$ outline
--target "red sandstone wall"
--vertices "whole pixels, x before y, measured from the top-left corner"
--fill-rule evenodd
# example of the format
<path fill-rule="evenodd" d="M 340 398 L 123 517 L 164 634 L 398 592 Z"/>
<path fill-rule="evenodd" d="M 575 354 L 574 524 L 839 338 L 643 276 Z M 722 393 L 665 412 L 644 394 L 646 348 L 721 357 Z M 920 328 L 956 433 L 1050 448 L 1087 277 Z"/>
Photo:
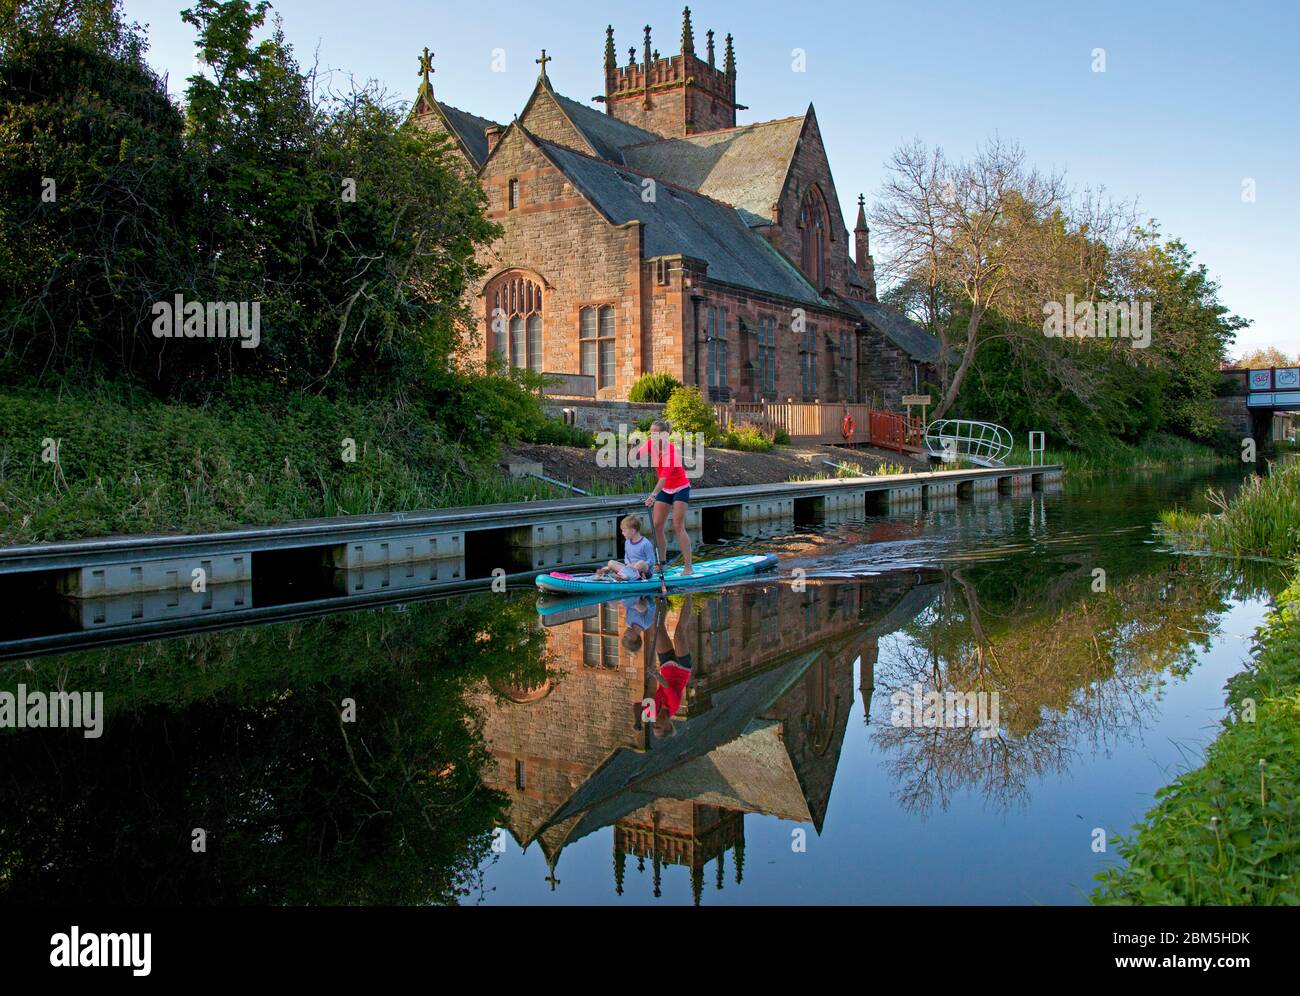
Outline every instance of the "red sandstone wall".
<path fill-rule="evenodd" d="M 639 371 L 639 345 L 642 334 L 640 225 L 612 226 L 519 130 L 511 130 L 486 165 L 482 180 L 489 202 L 488 217 L 504 226 L 505 234 L 479 255 L 489 274 L 476 289 L 479 338 L 474 351 L 478 361 L 485 359 L 491 346 L 487 302 L 482 295 L 489 280 L 504 268 L 518 267 L 533 271 L 546 283 L 543 316 L 544 368 L 547 372 L 579 373 L 579 311 L 584 306 L 612 305 L 616 311 L 616 383 L 597 392 L 600 398 L 623 399 Z M 508 209 L 507 186 L 511 177 L 520 180 L 519 207 Z"/>

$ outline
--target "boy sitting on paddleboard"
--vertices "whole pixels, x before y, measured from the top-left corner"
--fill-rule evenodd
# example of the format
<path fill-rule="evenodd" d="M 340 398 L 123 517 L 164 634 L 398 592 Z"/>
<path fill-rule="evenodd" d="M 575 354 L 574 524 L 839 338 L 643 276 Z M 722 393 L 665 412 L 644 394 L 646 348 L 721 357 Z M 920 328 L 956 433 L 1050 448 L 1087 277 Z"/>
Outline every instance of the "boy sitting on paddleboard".
<path fill-rule="evenodd" d="M 627 627 L 621 638 L 621 645 L 630 653 L 635 653 L 641 650 L 643 645 L 643 635 L 655 626 L 656 610 L 654 603 L 647 597 L 643 595 L 621 599 L 625 611 Z"/>
<path fill-rule="evenodd" d="M 655 561 L 655 551 L 652 542 L 640 534 L 641 520 L 637 515 L 628 515 L 621 520 L 620 525 L 625 541 L 624 557 L 623 561 L 610 560 L 605 567 L 597 569 L 594 573 L 595 578 L 604 578 L 612 573 L 618 580 L 629 581 L 648 578 Z"/>

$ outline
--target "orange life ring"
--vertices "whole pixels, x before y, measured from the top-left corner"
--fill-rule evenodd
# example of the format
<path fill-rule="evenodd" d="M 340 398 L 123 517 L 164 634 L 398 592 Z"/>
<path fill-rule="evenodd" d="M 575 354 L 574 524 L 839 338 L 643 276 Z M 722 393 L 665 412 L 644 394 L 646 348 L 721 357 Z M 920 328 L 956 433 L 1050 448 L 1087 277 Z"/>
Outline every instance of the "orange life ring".
<path fill-rule="evenodd" d="M 843 418 L 841 425 L 841 433 L 843 438 L 847 441 L 852 439 L 855 431 L 855 420 L 851 414 L 846 413 Z"/>

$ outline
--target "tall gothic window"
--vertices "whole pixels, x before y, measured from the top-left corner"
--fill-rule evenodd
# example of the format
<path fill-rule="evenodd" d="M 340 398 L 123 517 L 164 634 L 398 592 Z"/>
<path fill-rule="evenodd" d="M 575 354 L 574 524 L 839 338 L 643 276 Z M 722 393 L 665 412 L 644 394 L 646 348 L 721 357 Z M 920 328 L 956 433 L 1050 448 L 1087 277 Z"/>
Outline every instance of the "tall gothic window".
<path fill-rule="evenodd" d="M 801 237 L 801 265 L 804 273 L 820 292 L 826 285 L 826 260 L 829 235 L 829 212 L 819 187 L 812 185 L 804 198 L 799 217 L 799 225 Z"/>
<path fill-rule="evenodd" d="M 776 319 L 770 316 L 760 316 L 758 320 L 758 361 L 755 382 L 755 391 L 758 396 L 764 398 L 776 398 L 776 344 L 775 335 Z"/>
<path fill-rule="evenodd" d="M 728 392 L 727 368 L 728 364 L 728 350 L 727 337 L 728 311 L 724 308 L 709 306 L 707 310 L 707 348 L 706 352 L 707 374 L 707 382 L 712 398 L 725 398 Z"/>
<path fill-rule="evenodd" d="M 835 375 L 839 382 L 839 388 L 841 400 L 852 400 L 853 347 L 851 334 L 847 332 L 840 332 L 839 342 L 836 360 L 837 364 Z"/>
<path fill-rule="evenodd" d="M 615 312 L 613 306 L 589 307 L 581 308 L 579 315 L 579 346 L 580 374 L 596 377 L 597 388 L 612 388 L 615 383 L 615 343 L 616 325 Z"/>
<path fill-rule="evenodd" d="M 801 372 L 801 383 L 803 400 L 808 401 L 816 400 L 817 392 L 818 334 L 815 325 L 807 324 L 802 338 L 800 348 Z"/>
<path fill-rule="evenodd" d="M 498 277 L 489 287 L 487 295 L 488 307 L 489 344 L 493 352 L 512 368 L 527 369 L 541 373 L 544 361 L 543 334 L 543 296 L 541 286 L 529 277 L 513 270 Z"/>

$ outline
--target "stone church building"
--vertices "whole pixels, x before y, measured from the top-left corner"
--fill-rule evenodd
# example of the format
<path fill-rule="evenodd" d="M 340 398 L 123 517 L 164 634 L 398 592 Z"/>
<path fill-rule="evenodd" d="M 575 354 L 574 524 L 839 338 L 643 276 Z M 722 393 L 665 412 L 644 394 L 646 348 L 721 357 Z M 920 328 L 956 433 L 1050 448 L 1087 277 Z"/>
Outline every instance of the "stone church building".
<path fill-rule="evenodd" d="M 641 48 L 618 60 L 612 26 L 605 34 L 603 110 L 556 93 L 547 75 L 545 50 L 534 89 L 515 121 L 503 125 L 443 103 L 434 96 L 427 50 L 413 113 L 423 125 L 447 133 L 486 191 L 489 215 L 505 232 L 481 257 L 487 268 L 473 304 L 480 326 L 475 360 L 498 353 L 508 364 L 550 374 L 579 374 L 599 399 L 625 399 L 632 384 L 647 372 L 666 372 L 717 401 L 862 401 L 893 409 L 930 379 L 939 351 L 933 336 L 878 301 L 862 196 L 853 233 L 848 232 L 814 109 L 789 117 L 738 126 L 737 67 L 733 38 L 727 34 L 719 64 L 713 30 L 699 53 L 688 7 L 683 15 L 679 54 L 660 56 L 645 26 Z"/>

